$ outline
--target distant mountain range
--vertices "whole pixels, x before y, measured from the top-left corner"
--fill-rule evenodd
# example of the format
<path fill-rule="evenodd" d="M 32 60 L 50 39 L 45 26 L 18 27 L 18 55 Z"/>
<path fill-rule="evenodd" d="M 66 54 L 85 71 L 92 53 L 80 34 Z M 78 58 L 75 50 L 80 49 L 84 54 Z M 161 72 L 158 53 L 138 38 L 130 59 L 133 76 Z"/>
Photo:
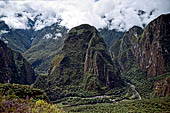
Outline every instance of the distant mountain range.
<path fill-rule="evenodd" d="M 46 73 L 50 66 L 50 63 L 52 59 L 62 47 L 68 31 L 68 29 L 63 26 L 59 25 L 59 23 L 56 23 L 50 26 L 44 28 L 40 30 L 36 31 L 33 28 L 35 22 L 30 20 L 29 23 L 30 29 L 13 29 L 9 28 L 7 24 L 6 25 L 4 21 L 0 21 L 0 39 L 4 41 L 9 47 L 14 49 L 14 50 L 18 51 L 23 54 L 26 59 L 31 63 L 33 68 L 35 68 L 38 73 Z M 106 43 L 108 48 L 115 42 L 123 36 L 123 32 L 120 32 L 116 30 L 109 30 L 108 28 L 104 28 L 99 30 L 102 37 L 104 37 L 104 39 Z"/>

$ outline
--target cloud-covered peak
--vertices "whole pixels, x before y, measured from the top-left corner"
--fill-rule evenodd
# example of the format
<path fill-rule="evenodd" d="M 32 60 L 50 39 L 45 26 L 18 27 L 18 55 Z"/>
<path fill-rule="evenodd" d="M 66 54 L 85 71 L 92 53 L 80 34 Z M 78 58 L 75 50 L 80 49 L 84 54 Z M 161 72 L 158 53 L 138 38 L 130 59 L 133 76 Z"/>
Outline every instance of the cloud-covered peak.
<path fill-rule="evenodd" d="M 148 24 L 152 20 L 161 14 L 170 12 L 170 5 L 169 7 L 170 1 L 168 0 L 113 0 L 62 0 L 40 1 L 28 0 L 23 1 L 0 1 L 0 20 L 4 20 L 6 24 L 8 24 L 11 28 L 15 28 L 20 29 L 18 28 L 30 29 L 30 20 L 34 26 L 31 26 L 37 30 L 41 29 L 46 26 L 49 26 L 61 20 L 60 24 L 66 26 L 67 28 L 71 28 L 81 24 L 89 24 L 94 26 L 98 28 L 108 27 L 111 29 L 117 29 L 123 31 L 127 30 L 133 26 L 137 25 L 142 27 L 144 24 Z"/>

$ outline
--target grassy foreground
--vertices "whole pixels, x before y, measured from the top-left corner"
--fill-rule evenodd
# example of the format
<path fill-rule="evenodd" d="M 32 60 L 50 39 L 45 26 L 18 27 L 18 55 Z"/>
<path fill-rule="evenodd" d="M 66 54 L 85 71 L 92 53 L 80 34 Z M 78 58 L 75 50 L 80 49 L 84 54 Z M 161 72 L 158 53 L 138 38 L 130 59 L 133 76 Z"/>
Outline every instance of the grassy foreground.
<path fill-rule="evenodd" d="M 99 104 L 90 105 L 72 106 L 66 106 L 65 105 L 64 110 L 70 113 L 78 113 L 76 112 L 83 113 L 170 113 L 170 97 L 163 97 L 161 98 L 147 99 L 143 100 L 127 101 L 123 101 L 119 103 L 115 103 L 111 104 L 107 103 Z"/>

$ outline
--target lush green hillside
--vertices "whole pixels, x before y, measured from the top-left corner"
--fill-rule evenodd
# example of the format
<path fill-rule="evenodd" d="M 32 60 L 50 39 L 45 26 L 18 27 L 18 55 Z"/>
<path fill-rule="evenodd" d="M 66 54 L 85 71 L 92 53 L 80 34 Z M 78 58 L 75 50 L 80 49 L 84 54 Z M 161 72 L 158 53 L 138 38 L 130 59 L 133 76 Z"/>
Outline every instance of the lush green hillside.
<path fill-rule="evenodd" d="M 56 55 L 52 61 L 48 76 L 39 76 L 34 85 L 34 87 L 40 88 L 46 91 L 51 100 L 55 100 L 60 98 L 72 96 L 76 96 L 80 97 L 85 96 L 89 96 L 102 95 L 106 93 L 106 92 L 110 92 L 110 94 L 112 94 L 111 89 L 118 88 L 122 89 L 125 86 L 123 80 L 119 77 L 120 73 L 119 72 L 113 63 L 104 41 L 101 37 L 98 31 L 92 26 L 84 24 L 76 27 L 70 30 L 66 39 L 64 43 L 64 45 L 61 51 Z"/>
<path fill-rule="evenodd" d="M 28 98 L 26 97 L 31 98 L 35 100 L 41 99 L 44 100 L 49 101 L 47 96 L 46 96 L 45 92 L 39 89 L 34 88 L 28 85 L 12 84 L 6 83 L 8 84 L 0 84 L 0 92 L 1 94 L 6 96 L 10 95 L 17 96 L 19 98 L 25 99 Z"/>
<path fill-rule="evenodd" d="M 4 21 L 0 21 L 0 40 L 3 40 L 8 46 L 9 47 L 16 51 L 17 51 L 23 54 L 24 56 L 32 66 L 38 73 L 46 73 L 50 66 L 50 63 L 52 59 L 58 52 L 62 48 L 63 44 L 65 38 L 67 33 L 67 29 L 64 27 L 59 25 L 59 23 L 56 23 L 50 26 L 44 28 L 40 30 L 36 31 L 31 27 L 30 29 L 11 29 Z"/>
<path fill-rule="evenodd" d="M 121 70 L 121 76 L 125 81 L 129 82 L 137 87 L 136 88 L 136 89 L 142 97 L 149 97 L 151 92 L 152 92 L 153 83 L 152 80 L 147 80 L 146 73 L 139 68 L 137 63 L 136 62 L 135 50 L 138 44 L 138 41 L 141 36 L 141 35 L 143 32 L 142 28 L 138 27 L 139 26 L 135 26 L 130 29 L 130 30 L 125 33 L 124 34 L 123 38 L 119 40 L 115 43 L 112 45 L 110 49 L 112 54 L 112 58 L 117 67 Z"/>
<path fill-rule="evenodd" d="M 64 113 L 64 111 L 56 105 L 48 103 L 48 99 L 45 93 L 41 90 L 33 88 L 29 86 L 27 86 L 16 84 L 0 84 L 0 112 L 3 113 L 12 113 L 10 112 L 17 113 L 53 113 Z"/>
<path fill-rule="evenodd" d="M 166 28 L 169 28 L 169 22 L 167 21 L 170 17 L 170 14 L 165 14 L 167 15 L 162 15 L 155 19 L 147 25 L 145 29 L 143 30 L 139 27 L 135 26 L 125 33 L 122 39 L 118 40 L 112 47 L 111 45 L 112 58 L 117 66 L 121 71 L 121 77 L 128 82 L 129 82 L 135 85 L 137 90 L 141 95 L 144 98 L 148 98 L 152 97 L 153 93 L 153 87 L 159 86 L 157 85 L 159 84 L 162 88 L 157 93 L 157 95 L 163 95 L 161 96 L 169 95 L 169 84 L 168 79 L 165 79 L 161 81 L 155 81 L 155 77 L 163 74 L 169 72 L 169 50 L 169 46 L 167 43 L 170 41 L 168 37 L 169 37 L 170 31 Z M 165 93 L 160 93 L 162 91 Z M 158 31 L 163 31 L 161 32 Z"/>
<path fill-rule="evenodd" d="M 66 37 L 67 29 L 64 27 L 57 24 L 59 23 L 57 23 L 47 27 L 46 27 L 38 31 L 36 31 L 32 37 L 32 43 L 30 48 L 24 52 L 24 56 L 32 65 L 38 73 L 47 73 L 47 71 L 50 67 L 50 64 L 53 57 L 62 49 L 65 37 Z"/>

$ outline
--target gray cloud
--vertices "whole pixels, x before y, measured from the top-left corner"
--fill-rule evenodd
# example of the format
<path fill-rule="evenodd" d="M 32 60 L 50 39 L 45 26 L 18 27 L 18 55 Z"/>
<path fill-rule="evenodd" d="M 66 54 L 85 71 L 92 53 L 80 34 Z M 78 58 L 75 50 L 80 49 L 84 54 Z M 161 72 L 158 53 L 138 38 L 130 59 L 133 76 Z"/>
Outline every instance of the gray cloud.
<path fill-rule="evenodd" d="M 89 24 L 94 26 L 98 28 L 102 28 L 107 26 L 111 29 L 117 29 L 123 31 L 127 30 L 135 25 L 143 26 L 143 24 L 147 24 L 152 20 L 161 14 L 170 12 L 170 0 L 80 0 L 55 0 L 45 1 L 47 0 L 40 1 L 27 0 L 23 1 L 7 1 L 9 2 L 0 1 L 0 19 L 5 21 L 10 27 L 15 28 L 21 28 L 28 29 L 28 18 L 33 19 L 31 20 L 37 19 L 35 26 L 36 31 L 46 26 L 50 26 L 52 24 L 56 22 L 60 19 L 62 19 L 61 25 L 63 25 L 69 28 L 82 24 Z"/>

